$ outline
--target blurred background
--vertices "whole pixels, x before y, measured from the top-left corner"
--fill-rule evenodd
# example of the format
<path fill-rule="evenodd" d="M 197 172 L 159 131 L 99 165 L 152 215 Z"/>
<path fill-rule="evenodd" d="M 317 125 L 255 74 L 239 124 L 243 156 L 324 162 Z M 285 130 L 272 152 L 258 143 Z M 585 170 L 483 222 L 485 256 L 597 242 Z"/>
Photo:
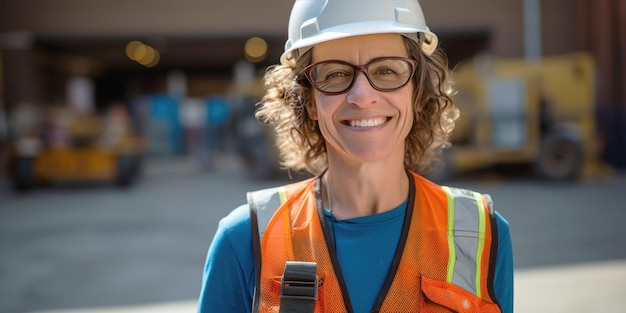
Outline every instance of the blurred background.
<path fill-rule="evenodd" d="M 203 260 L 220 218 L 245 200 L 245 192 L 303 178 L 280 171 L 271 131 L 254 119 L 254 106 L 264 94 L 261 77 L 267 66 L 277 63 L 285 41 L 292 0 L 173 1 L 157 0 L 77 1 L 0 0 L 0 312 L 75 312 L 144 311 L 193 312 L 201 283 Z M 622 280 L 626 279 L 626 231 L 621 222 L 626 218 L 626 6 L 623 0 L 421 0 L 430 30 L 436 32 L 453 68 L 461 117 L 453 134 L 454 147 L 445 151 L 443 164 L 427 175 L 433 180 L 490 193 L 511 225 L 516 261 L 516 304 L 519 312 L 567 312 L 616 311 L 624 305 Z M 597 286 L 603 293 L 588 295 L 589 286 Z"/>

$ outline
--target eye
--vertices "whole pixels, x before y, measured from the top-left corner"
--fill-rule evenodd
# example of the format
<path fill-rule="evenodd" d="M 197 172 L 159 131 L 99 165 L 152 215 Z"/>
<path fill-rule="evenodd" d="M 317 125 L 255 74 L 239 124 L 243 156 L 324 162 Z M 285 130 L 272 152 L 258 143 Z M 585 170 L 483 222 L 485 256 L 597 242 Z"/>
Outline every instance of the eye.
<path fill-rule="evenodd" d="M 380 75 L 390 75 L 397 74 L 396 70 L 392 69 L 394 68 L 385 67 L 381 67 L 374 70 L 373 74 Z"/>
<path fill-rule="evenodd" d="M 349 78 L 353 76 L 353 69 L 349 66 L 340 63 L 336 63 L 328 62 L 330 63 L 320 64 L 316 69 L 316 74 L 315 72 L 316 81 L 322 81 L 335 80 Z"/>
<path fill-rule="evenodd" d="M 346 77 L 350 76 L 350 74 L 344 71 L 331 71 L 333 72 L 328 72 L 324 77 L 325 79 L 329 79 Z"/>
<path fill-rule="evenodd" d="M 379 65 L 369 70 L 370 76 L 382 78 L 383 77 L 394 77 L 399 75 L 399 74 L 398 70 L 394 67 L 385 65 Z"/>

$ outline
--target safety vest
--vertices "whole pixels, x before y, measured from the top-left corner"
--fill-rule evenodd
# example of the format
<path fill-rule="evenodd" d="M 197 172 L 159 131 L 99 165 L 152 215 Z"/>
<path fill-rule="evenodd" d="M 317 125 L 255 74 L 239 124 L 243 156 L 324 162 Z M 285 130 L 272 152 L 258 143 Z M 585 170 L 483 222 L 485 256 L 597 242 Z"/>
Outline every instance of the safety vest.
<path fill-rule="evenodd" d="M 496 225 L 491 197 L 468 190 L 439 186 L 411 172 L 409 198 L 404 224 L 391 268 L 375 304 L 373 312 L 502 312 L 496 303 L 492 287 L 497 243 Z M 312 178 L 294 184 L 248 193 L 253 232 L 253 244 L 255 257 L 256 279 L 253 312 L 280 312 L 281 295 L 290 284 L 283 280 L 287 265 L 291 261 L 314 262 L 316 279 L 311 285 L 315 290 L 309 299 L 314 301 L 314 312 L 353 312 L 351 304 L 327 225 L 321 202 L 320 178 Z M 307 289 L 296 284 L 294 288 Z"/>

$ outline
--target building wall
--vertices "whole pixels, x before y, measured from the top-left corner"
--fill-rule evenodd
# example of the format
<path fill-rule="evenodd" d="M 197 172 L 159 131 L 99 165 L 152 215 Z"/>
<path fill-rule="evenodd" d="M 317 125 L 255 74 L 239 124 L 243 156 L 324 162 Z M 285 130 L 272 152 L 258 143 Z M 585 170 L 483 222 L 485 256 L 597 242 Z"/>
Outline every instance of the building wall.
<path fill-rule="evenodd" d="M 0 6 L 0 30 L 24 30 L 46 35 L 86 36 L 165 35 L 198 36 L 227 36 L 245 33 L 269 33 L 285 29 L 292 3 L 286 0 L 233 0 L 225 1 L 203 0 L 114 0 L 100 1 L 66 0 L 45 1 L 31 0 L 3 0 Z"/>
<path fill-rule="evenodd" d="M 240 0 L 220 1 L 198 0 L 114 0 L 100 1 L 66 0 L 45 1 L 31 0 L 5 0 L 0 3 L 0 32 L 15 31 L 27 31 L 43 36 L 104 36 L 109 37 L 139 35 L 221 37 L 247 35 L 285 36 L 292 0 Z M 523 55 L 523 0 L 421 0 L 429 27 L 436 32 L 457 33 L 480 31 L 488 32 L 491 36 L 489 49 L 496 55 L 508 57 L 518 57 Z M 544 52 L 548 54 L 566 52 L 576 48 L 576 6 L 573 0 L 545 0 L 541 2 Z"/>

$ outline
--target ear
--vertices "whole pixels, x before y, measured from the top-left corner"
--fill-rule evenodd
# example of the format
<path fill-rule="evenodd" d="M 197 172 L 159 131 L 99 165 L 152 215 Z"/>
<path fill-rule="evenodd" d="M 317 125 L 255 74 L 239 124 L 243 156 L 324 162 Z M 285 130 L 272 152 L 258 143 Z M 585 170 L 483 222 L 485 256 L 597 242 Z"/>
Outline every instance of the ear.
<path fill-rule="evenodd" d="M 315 121 L 319 120 L 318 119 L 318 115 L 317 106 L 314 99 L 312 97 L 310 102 L 306 104 L 306 110 L 309 117 L 310 118 Z"/>

